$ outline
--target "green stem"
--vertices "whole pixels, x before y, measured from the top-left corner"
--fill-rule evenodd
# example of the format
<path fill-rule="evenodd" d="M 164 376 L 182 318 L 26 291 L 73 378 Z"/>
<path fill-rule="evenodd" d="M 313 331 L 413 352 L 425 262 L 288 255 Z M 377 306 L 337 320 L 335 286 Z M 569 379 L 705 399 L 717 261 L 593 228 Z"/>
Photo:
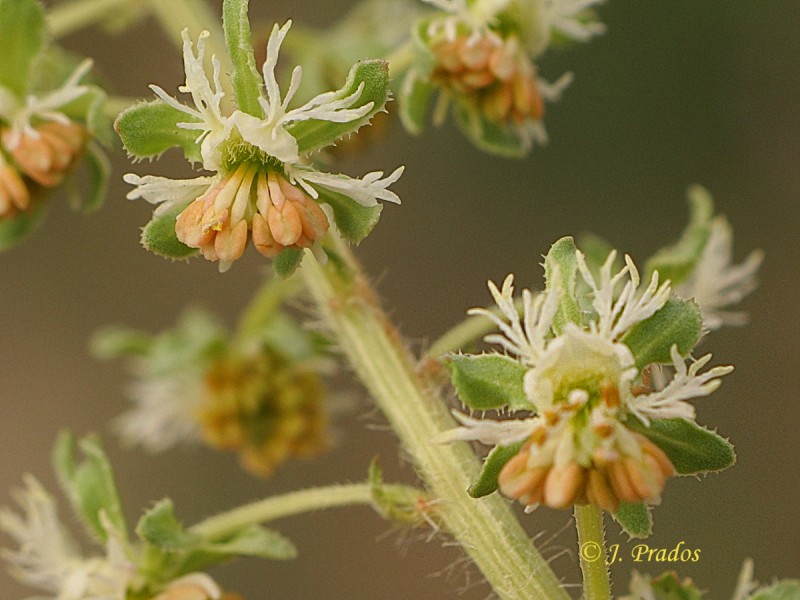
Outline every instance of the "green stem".
<path fill-rule="evenodd" d="M 122 6 L 131 0 L 70 0 L 58 4 L 47 12 L 47 23 L 50 34 L 56 39 L 70 34 L 81 29 L 92 25 L 107 18 Z"/>
<path fill-rule="evenodd" d="M 211 517 L 191 527 L 189 531 L 200 535 L 207 539 L 215 539 L 225 537 L 249 525 L 266 522 L 294 515 L 317 510 L 350 505 L 363 505 L 372 503 L 372 487 L 367 483 L 339 485 L 314 488 L 289 493 L 254 502 Z"/>
<path fill-rule="evenodd" d="M 576 505 L 575 509 L 576 529 L 577 527 L 580 561 L 583 578 L 584 600 L 610 600 L 611 596 L 603 520 L 603 514 L 602 510 L 592 505 Z"/>
<path fill-rule="evenodd" d="M 445 530 L 452 534 L 480 569 L 499 597 L 505 599 L 552 599 L 565 600 L 569 598 L 545 559 L 539 554 L 517 520 L 506 501 L 496 495 L 477 500 L 468 496 L 466 489 L 478 474 L 480 465 L 470 447 L 464 443 L 441 445 L 432 441 L 442 432 L 455 426 L 444 401 L 416 375 L 414 359 L 399 334 L 386 316 L 349 248 L 337 240 L 335 252 L 325 268 L 309 256 L 304 263 L 302 273 L 323 317 L 331 328 L 354 370 L 373 396 L 414 461 L 420 475 L 436 499 L 441 500 L 437 514 Z"/>

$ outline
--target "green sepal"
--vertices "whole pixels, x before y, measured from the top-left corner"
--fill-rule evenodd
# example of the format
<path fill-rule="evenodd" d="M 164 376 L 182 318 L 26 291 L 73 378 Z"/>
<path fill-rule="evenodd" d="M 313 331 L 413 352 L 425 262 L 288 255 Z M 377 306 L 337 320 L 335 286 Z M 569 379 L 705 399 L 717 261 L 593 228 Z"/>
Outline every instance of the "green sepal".
<path fill-rule="evenodd" d="M 214 557 L 214 563 L 229 557 L 240 556 L 250 556 L 273 560 L 286 560 L 295 558 L 298 553 L 292 542 L 282 535 L 272 530 L 256 525 L 251 525 L 224 539 L 202 545 L 200 550 Z"/>
<path fill-rule="evenodd" d="M 117 535 L 121 536 L 123 540 L 127 538 L 125 521 L 111 466 L 105 454 L 98 436 L 87 436 L 77 441 L 71 433 L 63 430 L 58 436 L 53 453 L 53 463 L 59 482 L 72 506 L 73 510 L 93 536 L 103 542 L 107 541 L 108 533 L 101 519 L 101 511 Z M 82 460 L 76 456 L 78 449 L 83 454 Z"/>
<path fill-rule="evenodd" d="M 152 346 L 153 340 L 150 334 L 118 326 L 108 326 L 94 333 L 90 340 L 90 351 L 93 357 L 104 360 L 134 355 L 139 356 L 147 354 Z"/>
<path fill-rule="evenodd" d="M 362 83 L 365 84 L 361 93 L 347 109 L 357 109 L 371 102 L 373 106 L 366 115 L 358 119 L 342 123 L 316 119 L 310 119 L 291 123 L 286 129 L 297 141 L 299 153 L 304 155 L 331 145 L 341 138 L 355 132 L 370 121 L 375 114 L 383 109 L 389 97 L 389 77 L 388 62 L 381 60 L 366 60 L 357 62 L 351 69 L 344 86 L 336 92 L 333 99 L 341 99 L 353 94 Z"/>
<path fill-rule="evenodd" d="M 37 0 L 0 0 L 0 41 L 3 51 L 3 57 L 0 63 L 0 88 L 6 88 L 16 95 L 18 100 L 23 100 L 29 92 L 30 86 L 32 64 L 44 47 L 46 39 L 44 10 Z"/>
<path fill-rule="evenodd" d="M 423 525 L 425 523 L 439 525 L 435 519 L 435 514 L 427 508 L 427 502 L 431 499 L 428 494 L 414 487 L 401 484 L 386 484 L 383 479 L 383 474 L 376 457 L 371 463 L 368 472 L 368 482 L 370 486 L 372 506 L 382 517 L 400 524 L 414 527 Z"/>
<path fill-rule="evenodd" d="M 428 80 L 420 75 L 416 69 L 410 69 L 403 80 L 398 97 L 399 107 L 399 115 L 402 123 L 406 130 L 413 135 L 418 135 L 424 130 L 430 102 L 435 86 Z"/>
<path fill-rule="evenodd" d="M 263 82 L 256 65 L 248 16 L 248 0 L 223 0 L 223 26 L 227 45 L 233 66 L 231 80 L 238 107 L 242 111 L 258 118 L 263 118 L 263 112 L 259 102 Z"/>
<path fill-rule="evenodd" d="M 654 271 L 658 271 L 661 281 L 670 280 L 674 287 L 682 282 L 690 275 L 701 255 L 709 239 L 714 207 L 712 197 L 706 189 L 698 185 L 693 185 L 686 191 L 690 209 L 690 217 L 689 222 L 680 239 L 674 244 L 663 248 L 654 254 L 646 263 L 645 270 L 648 280 Z"/>
<path fill-rule="evenodd" d="M 198 536 L 194 536 L 186 532 L 183 526 L 175 517 L 173 502 L 169 499 L 162 499 L 151 508 L 146 511 L 137 524 L 135 531 L 138 537 L 144 542 L 159 549 L 172 552 L 184 549 L 191 545 L 197 545 L 202 539 Z"/>
<path fill-rule="evenodd" d="M 105 109 L 107 95 L 104 90 L 97 86 L 90 85 L 85 93 L 67 105 L 61 107 L 60 111 L 70 118 L 85 123 L 89 133 L 106 147 L 111 147 L 114 140 L 114 132 L 112 122 Z"/>
<path fill-rule="evenodd" d="M 468 139 L 481 150 L 494 155 L 509 158 L 523 158 L 528 154 L 531 148 L 531 141 L 512 125 L 506 126 L 490 121 L 476 108 L 464 102 L 458 102 L 455 108 L 455 116 L 457 124 Z"/>
<path fill-rule="evenodd" d="M 0 220 L 0 252 L 7 250 L 14 246 L 30 234 L 40 225 L 46 212 L 43 201 L 34 201 L 28 210 Z M 38 195 L 44 193 L 42 190 L 37 190 Z"/>
<path fill-rule="evenodd" d="M 649 583 L 653 593 L 654 600 L 701 600 L 702 593 L 689 578 L 681 581 L 676 573 L 671 571 L 651 579 Z"/>
<path fill-rule="evenodd" d="M 553 329 L 556 334 L 561 334 L 568 323 L 582 324 L 582 311 L 576 295 L 576 287 L 578 279 L 577 250 L 572 237 L 563 237 L 552 245 L 544 261 L 546 286 L 549 291 L 557 284 L 560 291 L 558 308 L 553 320 Z M 556 269 L 560 275 L 555 275 Z"/>
<path fill-rule="evenodd" d="M 756 591 L 753 595 L 749 597 L 749 600 L 800 600 L 800 581 L 796 580 L 782 580 L 768 587 L 762 588 Z"/>
<path fill-rule="evenodd" d="M 693 301 L 670 297 L 662 307 L 647 319 L 630 328 L 621 341 L 631 350 L 637 367 L 640 370 L 651 363 L 672 363 L 671 349 L 674 344 L 681 356 L 687 356 L 699 340 L 702 330 L 702 318 L 698 305 Z"/>
<path fill-rule="evenodd" d="M 426 78 L 431 74 L 435 67 L 437 62 L 437 58 L 431 48 L 431 40 L 429 35 L 431 18 L 425 18 L 418 21 L 411 30 L 411 36 L 415 53 L 414 62 L 414 69 L 418 72 L 420 77 Z"/>
<path fill-rule="evenodd" d="M 504 408 L 512 410 L 535 410 L 534 405 L 528 399 L 524 390 L 523 379 L 527 369 L 515 360 L 500 354 L 487 354 L 475 355 L 453 354 L 448 356 L 445 363 L 450 373 L 451 381 L 461 402 L 473 410 L 481 411 Z"/>
<path fill-rule="evenodd" d="M 87 177 L 87 185 L 85 190 L 74 189 L 72 193 L 72 201 L 74 208 L 79 210 L 86 214 L 94 212 L 100 208 L 105 201 L 111 169 L 110 161 L 99 145 L 91 141 L 86 150 L 85 160 Z"/>
<path fill-rule="evenodd" d="M 644 503 L 633 503 L 621 501 L 617 512 L 613 514 L 613 518 L 621 527 L 624 532 L 632 538 L 641 539 L 647 539 L 652 533 L 653 522 L 649 507 Z"/>
<path fill-rule="evenodd" d="M 176 206 L 165 212 L 155 216 L 142 229 L 140 241 L 144 248 L 162 257 L 175 260 L 185 260 L 198 253 L 198 249 L 189 247 L 179 240 L 175 230 L 176 220 L 179 214 L 184 210 L 185 206 Z"/>
<path fill-rule="evenodd" d="M 333 211 L 337 228 L 345 240 L 354 244 L 358 244 L 369 235 L 379 220 L 384 205 L 380 204 L 370 207 L 362 205 L 345 195 L 321 186 L 312 186 L 320 196 L 318 202 L 328 204 Z"/>
<path fill-rule="evenodd" d="M 690 421 L 680 418 L 653 420 L 648 427 L 632 416 L 626 422 L 626 426 L 643 435 L 663 450 L 674 466 L 677 473 L 681 475 L 691 475 L 701 473 L 722 471 L 735 463 L 736 457 L 732 444 L 718 434 Z"/>
<path fill-rule="evenodd" d="M 283 278 L 291 276 L 299 267 L 303 259 L 304 253 L 303 249 L 285 248 L 275 258 L 273 262 L 273 270 L 276 276 Z"/>
<path fill-rule="evenodd" d="M 477 480 L 471 484 L 467 491 L 470 496 L 474 498 L 479 498 L 494 493 L 498 488 L 498 477 L 505 464 L 519 452 L 525 442 L 524 440 L 517 443 L 505 446 L 498 445 L 493 448 L 485 458 L 481 471 Z"/>
<path fill-rule="evenodd" d="M 137 103 L 126 109 L 117 117 L 114 126 L 128 154 L 138 159 L 156 158 L 171 147 L 180 147 L 189 162 L 201 162 L 200 146 L 196 143 L 197 131 L 179 128 L 178 123 L 198 122 L 197 119 L 176 109 L 160 100 Z"/>

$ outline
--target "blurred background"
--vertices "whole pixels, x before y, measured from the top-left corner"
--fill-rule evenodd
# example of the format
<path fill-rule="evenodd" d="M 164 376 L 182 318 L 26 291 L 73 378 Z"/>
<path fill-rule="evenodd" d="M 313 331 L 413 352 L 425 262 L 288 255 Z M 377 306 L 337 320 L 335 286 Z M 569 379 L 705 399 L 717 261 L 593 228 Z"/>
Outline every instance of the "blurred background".
<path fill-rule="evenodd" d="M 794 0 L 727 0 L 652 2 L 612 0 L 598 11 L 609 32 L 587 45 L 550 52 L 540 66 L 546 79 L 573 70 L 575 82 L 545 116 L 551 142 L 522 161 L 488 157 L 470 146 L 451 125 L 411 140 L 394 121 L 377 144 L 341 159 L 340 170 L 353 175 L 406 164 L 406 173 L 395 188 L 403 199 L 403 207 L 387 206 L 379 226 L 358 251 L 397 323 L 416 348 L 421 348 L 463 317 L 466 308 L 490 303 L 484 282 L 515 272 L 520 285 L 541 286 L 540 257 L 557 238 L 591 229 L 640 261 L 678 236 L 687 218 L 685 188 L 695 181 L 708 187 L 734 227 L 737 261 L 756 246 L 766 251 L 759 290 L 744 304 L 752 319 L 748 327 L 717 332 L 703 343 L 718 364 L 735 364 L 736 370 L 713 397 L 697 400 L 698 421 L 730 437 L 738 452 L 738 465 L 719 475 L 671 480 L 655 515 L 651 547 L 672 548 L 680 541 L 702 553 L 694 564 L 622 564 L 613 572 L 616 593 L 623 593 L 631 567 L 655 574 L 674 567 L 716 598 L 730 595 L 744 557 L 754 557 L 758 580 L 800 575 L 799 404 L 794 387 L 800 366 L 798 311 L 800 206 L 800 5 Z M 107 426 L 129 404 L 124 395 L 126 375 L 120 363 L 96 363 L 87 352 L 87 338 L 100 326 L 117 323 L 152 331 L 170 327 L 184 305 L 200 303 L 231 325 L 264 275 L 265 262 L 252 250 L 224 276 L 204 260 L 174 265 L 140 249 L 137 230 L 150 218 L 150 205 L 126 201 L 122 173 L 168 173 L 172 162 L 131 166 L 118 148 L 113 155 L 115 176 L 105 208 L 89 218 L 70 212 L 62 200 L 53 201 L 47 221 L 34 236 L 0 258 L 0 385 L 5 413 L 0 421 L 0 503 L 8 504 L 24 473 L 32 473 L 55 490 L 48 456 L 58 429 L 103 432 L 131 522 L 153 501 L 169 495 L 185 523 L 263 496 L 319 484 L 363 480 L 372 457 L 379 454 L 388 479 L 414 482 L 413 468 L 402 458 L 396 441 L 357 384 L 345 382 L 348 409 L 338 410 L 336 448 L 317 460 L 288 462 L 268 481 L 243 473 L 234 457 L 202 448 L 175 450 L 156 456 L 122 448 Z M 289 519 L 274 525 L 297 544 L 301 557 L 287 563 L 242 560 L 212 572 L 224 585 L 250 599 L 484 599 L 490 591 L 446 538 L 399 532 L 367 508 L 351 508 Z M 171 92 L 183 79 L 180 58 L 154 23 L 147 20 L 118 38 L 92 30 L 66 38 L 66 47 L 91 56 L 119 95 L 148 96 L 147 84 L 155 81 Z M 579 583 L 571 513 L 542 509 L 521 518 L 567 584 Z M 252 1 L 253 19 L 324 26 L 342 15 L 353 2 Z M 12 599 L 30 595 L 2 572 L 0 597 Z M 609 521 L 610 541 L 633 548 Z"/>

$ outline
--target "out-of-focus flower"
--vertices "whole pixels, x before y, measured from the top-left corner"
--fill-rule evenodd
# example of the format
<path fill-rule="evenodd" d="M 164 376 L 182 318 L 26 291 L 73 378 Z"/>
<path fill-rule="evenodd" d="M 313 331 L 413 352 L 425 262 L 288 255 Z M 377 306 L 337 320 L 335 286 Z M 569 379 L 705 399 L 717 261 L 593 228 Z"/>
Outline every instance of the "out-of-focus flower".
<path fill-rule="evenodd" d="M 385 178 L 382 172 L 372 172 L 360 179 L 320 172 L 310 165 L 311 154 L 364 125 L 387 101 L 387 65 L 380 61 L 365 61 L 354 66 L 342 91 L 321 93 L 298 108 L 289 108 L 300 84 L 303 69 L 296 67 L 286 94 L 281 93 L 275 75 L 279 52 L 291 22 L 274 27 L 270 36 L 261 79 L 246 62 L 236 61 L 233 82 L 237 103 L 234 110 L 227 109 L 219 62 L 213 57 L 214 72 L 210 78 L 204 69 L 206 31 L 199 38 L 196 49 L 184 31 L 184 63 L 187 82 L 179 90 L 191 95 L 194 107 L 180 103 L 157 86 L 152 86 L 160 101 L 136 106 L 121 115 L 116 126 L 127 149 L 135 156 L 152 156 L 172 145 L 181 145 L 190 161 L 201 160 L 204 169 L 215 174 L 191 180 L 173 180 L 152 176 L 125 175 L 125 180 L 137 187 L 127 195 L 159 205 L 153 217 L 175 219 L 174 236 L 185 247 L 199 250 L 206 259 L 219 262 L 222 271 L 243 254 L 249 238 L 261 254 L 274 258 L 285 250 L 300 251 L 309 247 L 323 259 L 320 243 L 332 220 L 338 223 L 343 236 L 358 243 L 377 222 L 381 201 L 400 202 L 396 194 L 387 188 L 401 176 L 402 166 Z M 167 121 L 178 130 L 154 151 L 142 130 L 164 128 Z M 145 230 L 145 245 L 160 253 L 178 257 L 163 247 L 169 243 L 148 238 Z M 242 91 L 242 81 L 249 77 L 250 93 Z"/>
<path fill-rule="evenodd" d="M 523 290 L 521 316 L 515 304 L 512 275 L 506 279 L 501 289 L 489 283 L 498 310 L 475 309 L 470 313 L 485 316 L 496 324 L 501 332 L 487 336 L 486 341 L 500 345 L 512 358 L 496 354 L 451 356 L 448 362 L 460 399 L 475 410 L 510 408 L 536 414 L 520 420 L 489 420 L 457 415 L 463 426 L 446 434 L 445 440 L 477 440 L 503 450 L 490 454 L 496 484 L 502 493 L 532 509 L 541 503 L 557 509 L 589 502 L 617 514 L 622 502 L 658 504 L 667 477 L 685 472 L 684 457 L 674 453 L 661 435 L 663 426 L 699 432 L 700 443 L 728 444 L 693 423 L 694 410 L 687 400 L 708 395 L 720 385 L 719 378 L 733 369 L 721 366 L 700 373 L 710 354 L 686 367 L 685 358 L 700 336 L 700 318 L 695 305 L 670 297 L 670 282 L 660 283 L 656 272 L 647 286 L 641 285 L 638 270 L 628 256 L 619 272 L 612 271 L 616 253 L 612 252 L 594 276 L 583 254 L 576 250 L 570 237 L 556 242 L 546 260 L 547 290 L 536 296 Z M 652 389 L 646 367 L 652 363 L 670 363 L 676 373 L 663 389 Z M 579 278 L 590 292 L 591 302 L 575 295 Z M 491 389 L 499 393 L 497 398 L 485 397 Z"/>
<path fill-rule="evenodd" d="M 464 132 L 476 145 L 490 152 L 512 156 L 525 155 L 535 142 L 544 143 L 547 139 L 543 119 L 546 101 L 555 101 L 572 80 L 569 73 L 550 84 L 540 77 L 534 62 L 556 39 L 584 42 L 605 29 L 593 19 L 590 9 L 600 0 L 479 0 L 472 2 L 464 0 L 425 0 L 441 12 L 422 19 L 415 27 L 414 35 L 418 57 L 409 69 L 400 92 L 401 114 L 408 129 L 416 134 L 423 128 L 431 95 L 438 89 L 440 93 L 434 115 L 434 123 L 442 123 L 448 111 L 448 104 L 454 104 L 454 116 Z"/>

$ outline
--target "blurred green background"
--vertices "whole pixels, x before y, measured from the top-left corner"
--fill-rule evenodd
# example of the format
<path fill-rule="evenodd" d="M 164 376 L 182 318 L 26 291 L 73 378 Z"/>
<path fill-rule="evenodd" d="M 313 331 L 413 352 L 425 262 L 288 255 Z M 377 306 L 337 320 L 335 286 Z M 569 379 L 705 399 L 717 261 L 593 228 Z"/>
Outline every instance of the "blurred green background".
<path fill-rule="evenodd" d="M 797 392 L 799 328 L 797 314 L 800 214 L 800 4 L 795 0 L 726 0 L 653 2 L 614 0 L 598 9 L 609 33 L 588 45 L 550 52 L 540 66 L 548 79 L 572 69 L 575 82 L 545 116 L 551 142 L 520 162 L 492 158 L 475 151 L 450 125 L 412 140 L 394 123 L 380 143 L 341 161 L 341 171 L 355 175 L 404 163 L 407 172 L 396 186 L 404 205 L 386 207 L 379 228 L 358 250 L 393 316 L 416 349 L 424 346 L 461 318 L 468 307 L 489 303 L 484 281 L 515 272 L 520 285 L 541 286 L 540 257 L 557 237 L 591 229 L 639 260 L 678 235 L 686 219 L 685 186 L 696 181 L 707 186 L 735 228 L 737 260 L 757 246 L 767 251 L 759 289 L 746 304 L 752 323 L 712 335 L 702 345 L 719 363 L 737 366 L 714 396 L 697 401 L 699 420 L 731 438 L 739 453 L 736 468 L 702 479 L 671 480 L 657 510 L 651 547 L 672 548 L 679 542 L 702 551 L 700 561 L 689 565 L 624 563 L 613 572 L 616 591 L 622 593 L 632 566 L 653 574 L 671 568 L 691 577 L 714 598 L 730 595 L 743 558 L 754 557 L 757 578 L 800 576 L 800 495 Z M 58 428 L 104 432 L 131 521 L 153 500 L 170 495 L 187 524 L 244 501 L 316 484 L 363 480 L 371 458 L 379 453 L 388 478 L 413 482 L 413 471 L 362 390 L 343 379 L 347 399 L 336 411 L 337 447 L 317 461 L 288 463 L 271 479 L 262 482 L 239 470 L 234 457 L 199 448 L 153 456 L 121 448 L 108 431 L 109 421 L 126 407 L 124 368 L 91 360 L 85 342 L 99 326 L 118 322 L 153 331 L 168 327 L 185 304 L 200 303 L 231 324 L 264 274 L 265 262 L 252 252 L 223 277 L 211 263 L 172 264 L 141 250 L 137 230 L 147 221 L 151 206 L 126 200 L 122 173 L 168 173 L 171 162 L 130 166 L 119 149 L 114 155 L 115 179 L 105 209 L 90 218 L 72 213 L 57 200 L 39 233 L 0 258 L 0 387 L 6 412 L 0 423 L 0 503 L 10 503 L 10 492 L 28 471 L 54 487 L 48 456 Z M 396 531 L 365 507 L 289 519 L 275 525 L 299 546 L 300 558 L 287 564 L 244 560 L 214 572 L 221 582 L 250 599 L 484 599 L 490 591 L 445 538 Z M 149 96 L 148 82 L 173 90 L 183 78 L 179 56 L 153 23 L 145 22 L 119 38 L 92 31 L 68 37 L 67 47 L 90 55 L 120 95 Z M 580 582 L 570 513 L 542 509 L 522 518 L 568 586 Z M 255 19 L 324 25 L 339 17 L 352 2 L 252 1 Z M 20 598 L 31 594 L 0 573 L 0 598 Z M 609 524 L 610 537 L 626 551 L 633 547 Z"/>

